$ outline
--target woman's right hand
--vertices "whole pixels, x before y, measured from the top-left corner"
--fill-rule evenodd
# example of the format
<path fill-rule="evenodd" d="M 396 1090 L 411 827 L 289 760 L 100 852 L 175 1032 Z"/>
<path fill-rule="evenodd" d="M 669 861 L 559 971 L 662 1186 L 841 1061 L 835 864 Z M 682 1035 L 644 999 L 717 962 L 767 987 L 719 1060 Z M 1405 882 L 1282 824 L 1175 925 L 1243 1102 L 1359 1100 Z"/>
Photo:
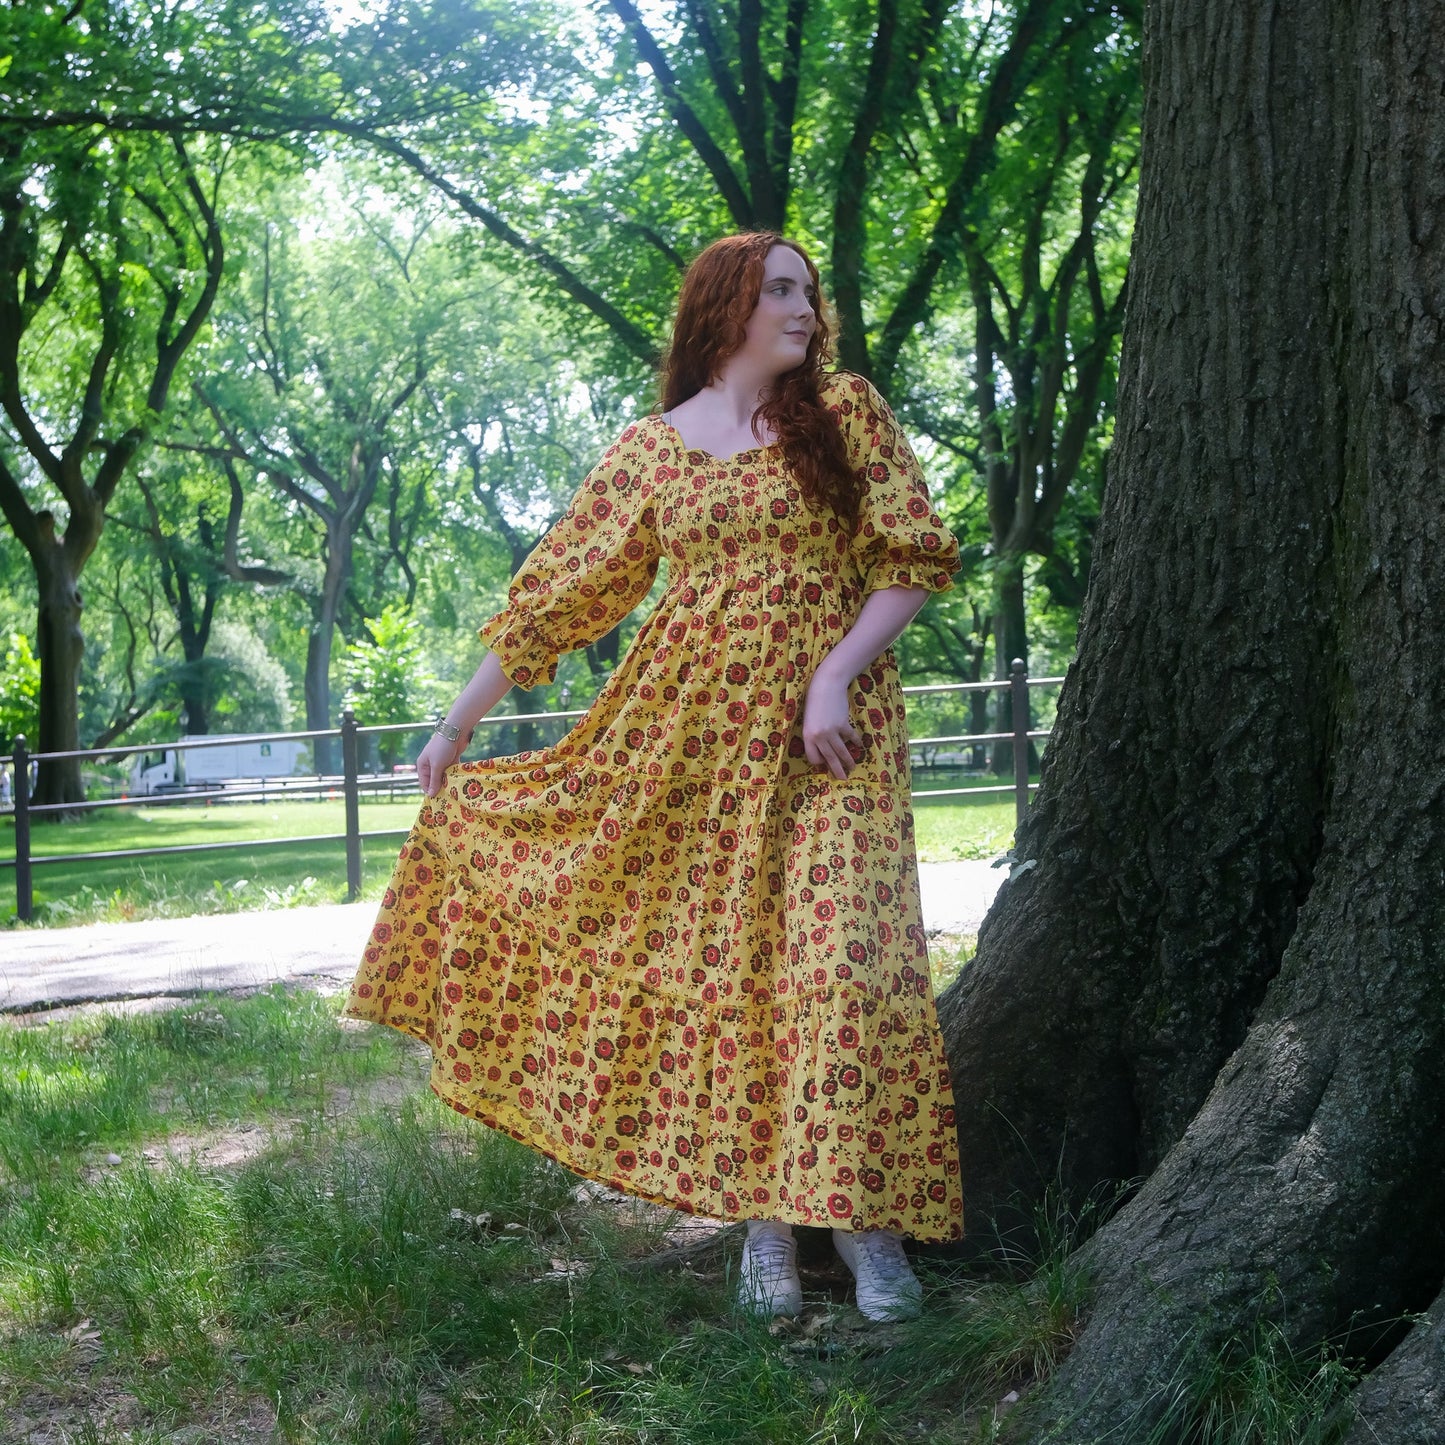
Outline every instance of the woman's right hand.
<path fill-rule="evenodd" d="M 418 756 L 416 767 L 418 782 L 422 793 L 428 797 L 435 797 L 442 787 L 447 769 L 457 760 L 469 735 L 464 736 L 455 742 L 449 741 L 439 733 L 434 733 Z"/>
<path fill-rule="evenodd" d="M 434 797 L 442 788 L 446 771 L 452 766 L 471 743 L 477 720 L 486 716 L 507 693 L 513 684 L 502 672 L 497 656 L 489 652 L 447 713 L 448 722 L 463 728 L 460 737 L 452 743 L 439 733 L 434 733 L 418 756 L 416 767 L 419 786 L 425 797 Z M 462 719 L 471 719 L 470 725 L 463 727 Z"/>

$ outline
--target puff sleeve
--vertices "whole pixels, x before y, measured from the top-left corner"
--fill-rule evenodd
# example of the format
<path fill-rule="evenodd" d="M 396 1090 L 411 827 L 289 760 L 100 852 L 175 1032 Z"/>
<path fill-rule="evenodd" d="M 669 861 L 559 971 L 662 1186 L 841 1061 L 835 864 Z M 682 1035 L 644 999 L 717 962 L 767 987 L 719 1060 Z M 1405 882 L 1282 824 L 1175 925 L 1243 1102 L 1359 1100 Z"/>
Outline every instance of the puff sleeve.
<path fill-rule="evenodd" d="M 508 605 L 479 629 L 479 638 L 498 658 L 504 675 L 524 690 L 555 679 L 558 656 L 600 639 L 646 596 L 655 577 L 660 558 L 651 488 L 652 463 L 638 426 L 629 427 L 584 480 L 566 512 L 539 541 L 511 582 Z"/>
<path fill-rule="evenodd" d="M 829 377 L 824 400 L 837 414 L 852 465 L 867 478 L 858 528 L 849 547 L 861 574 L 864 594 L 894 586 L 942 592 L 952 589 L 951 575 L 960 565 L 958 543 L 933 509 L 922 471 L 888 404 L 868 380 L 849 372 Z"/>

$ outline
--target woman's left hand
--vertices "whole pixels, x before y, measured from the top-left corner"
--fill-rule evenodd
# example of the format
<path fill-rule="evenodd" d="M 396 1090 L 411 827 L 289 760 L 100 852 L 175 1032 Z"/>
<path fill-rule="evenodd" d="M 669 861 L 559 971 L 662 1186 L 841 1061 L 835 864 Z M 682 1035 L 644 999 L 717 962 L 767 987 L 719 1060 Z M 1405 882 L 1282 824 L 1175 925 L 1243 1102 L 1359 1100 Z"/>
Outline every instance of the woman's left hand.
<path fill-rule="evenodd" d="M 810 683 L 804 705 L 802 733 L 806 758 L 815 766 L 827 767 L 835 778 L 844 781 L 855 764 L 851 749 L 862 749 L 862 739 L 849 721 L 849 682 L 835 677 L 820 666 Z"/>

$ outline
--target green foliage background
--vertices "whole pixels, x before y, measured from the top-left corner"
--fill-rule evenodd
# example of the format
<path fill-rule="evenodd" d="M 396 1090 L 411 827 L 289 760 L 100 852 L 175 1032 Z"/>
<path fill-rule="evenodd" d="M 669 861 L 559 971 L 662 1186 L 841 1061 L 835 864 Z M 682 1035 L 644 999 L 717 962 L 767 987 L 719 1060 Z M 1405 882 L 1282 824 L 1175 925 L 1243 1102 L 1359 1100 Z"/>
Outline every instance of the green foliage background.
<path fill-rule="evenodd" d="M 991 677 L 1004 649 L 1002 585 L 1018 576 L 1033 671 L 1058 671 L 1069 656 L 1104 479 L 1137 150 L 1137 15 L 1129 8 L 1020 1 L 1000 7 L 761 3 L 736 27 L 707 5 L 391 0 L 336 14 L 298 0 L 122 0 L 95 11 L 46 2 L 0 14 L 0 189 L 12 199 L 0 252 L 0 366 L 13 381 L 0 423 L 0 624 L 40 644 L 27 528 L 37 516 L 74 527 L 36 437 L 60 449 L 89 423 L 102 450 L 139 426 L 145 435 L 107 498 L 95 548 L 76 563 L 85 602 L 78 735 L 82 744 L 334 722 L 346 689 L 378 719 L 445 700 L 477 662 L 473 628 L 504 602 L 507 580 L 613 434 L 654 400 L 653 366 L 685 261 L 720 232 L 777 225 L 812 246 L 838 308 L 841 359 L 885 387 L 924 459 L 940 506 L 965 547 L 958 590 L 934 602 L 899 650 L 909 682 Z M 159 412 L 145 410 L 152 352 L 199 279 L 193 181 L 213 201 L 225 251 L 222 283 Z M 574 659 L 529 707 L 585 702 L 636 625 Z M 388 681 L 374 668 L 378 621 L 411 618 Z M 959 710 L 959 730 L 991 725 Z"/>
<path fill-rule="evenodd" d="M 17 734 L 35 738 L 38 724 L 38 705 L 40 681 L 39 664 L 24 633 L 13 630 L 8 633 L 0 682 L 0 738 L 14 738 Z"/>

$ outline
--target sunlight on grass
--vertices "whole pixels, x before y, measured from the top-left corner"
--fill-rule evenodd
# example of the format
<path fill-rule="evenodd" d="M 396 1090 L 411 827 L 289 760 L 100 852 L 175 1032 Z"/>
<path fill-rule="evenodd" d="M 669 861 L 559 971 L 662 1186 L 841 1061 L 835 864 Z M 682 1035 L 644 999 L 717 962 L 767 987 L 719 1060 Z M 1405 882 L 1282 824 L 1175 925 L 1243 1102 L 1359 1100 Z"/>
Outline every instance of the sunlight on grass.
<path fill-rule="evenodd" d="M 847 1278 L 805 1273 L 809 1311 L 789 1329 L 745 1318 L 733 1303 L 738 1237 L 579 1182 L 553 1162 L 444 1108 L 427 1090 L 425 1052 L 397 1035 L 340 1020 L 337 1001 L 278 989 L 136 1017 L 92 1016 L 47 1026 L 0 1026 L 0 1438 L 21 1439 L 41 1419 L 56 1442 L 283 1441 L 288 1445 L 475 1444 L 749 1445 L 979 1445 L 996 1437 L 998 1403 L 1042 1384 L 1070 1350 L 1089 1297 L 1076 1249 L 1112 1207 L 1096 1200 L 1076 1209 L 1049 1193 L 1015 1246 L 1005 1240 L 966 1270 L 942 1257 L 919 1261 L 929 1306 L 916 1323 L 871 1326 L 844 1304 Z M 1296 1358 L 1268 1332 L 1221 1355 L 1193 1358 L 1177 1377 L 1172 1424 L 1207 1445 L 1333 1445 L 1351 1375 L 1331 1358 Z M 684 1238 L 694 1243 L 665 1268 L 662 1253 Z M 250 1137 L 255 1149 L 212 1152 Z"/>
<path fill-rule="evenodd" d="M 737 1243 L 733 1234 L 688 1234 L 698 1251 L 668 1269 L 651 1262 L 677 1239 L 684 1217 L 586 1187 L 549 1160 L 446 1109 L 426 1089 L 426 1058 L 416 1046 L 387 1032 L 342 1023 L 333 1002 L 274 989 L 246 1000 L 213 999 L 156 1016 L 88 1018 L 49 1026 L 0 1025 L 0 1136 L 8 1142 L 0 1169 L 0 1439 L 38 1410 L 69 1439 L 108 1442 L 194 1438 L 305 1442 L 687 1442 L 691 1445 L 977 1440 L 1001 1381 L 1023 1381 L 1053 1354 L 1072 1320 L 1073 1294 L 1054 1318 L 1037 1272 L 1002 1263 L 995 1277 L 965 1279 L 924 1263 L 934 1302 L 920 1326 L 870 1327 L 818 1289 L 812 1334 L 779 1335 L 739 1314 L 732 1299 Z M 995 1340 L 973 1396 L 949 1374 L 948 1349 L 961 1350 L 972 1329 Z M 200 1146 L 234 1141 L 259 1127 L 260 1147 L 221 1167 Z M 22 1073 L 45 1087 L 17 1088 Z"/>
<path fill-rule="evenodd" d="M 915 839 L 920 862 L 991 861 L 1005 853 L 1012 845 L 1015 823 L 1015 806 L 1011 801 L 998 801 L 921 803 L 915 806 Z"/>
<path fill-rule="evenodd" d="M 221 913 L 345 901 L 345 845 L 337 843 L 287 843 L 249 851 L 245 848 L 191 855 L 38 865 L 33 874 L 35 924 L 54 926 Z M 341 802 L 283 804 L 191 805 L 105 811 L 56 827 L 37 824 L 32 837 L 35 856 L 224 841 L 247 842 L 343 832 L 344 818 Z M 921 803 L 915 810 L 916 846 L 920 862 L 995 859 L 1011 846 L 1015 818 L 1012 801 L 949 802 Z M 377 901 L 384 889 L 404 833 L 416 816 L 417 800 L 368 801 L 361 810 L 362 831 L 403 830 L 392 836 L 363 841 L 362 899 Z M 0 871 L 0 921 L 15 918 L 15 874 Z M 13 819 L 0 817 L 0 851 L 13 851 Z"/>
<path fill-rule="evenodd" d="M 219 805 L 187 804 L 99 811 L 57 826 L 37 821 L 31 834 L 34 857 L 204 843 L 266 842 L 268 846 L 175 856 L 37 864 L 33 874 L 35 923 L 50 925 L 186 916 L 343 901 L 347 893 L 344 842 L 274 842 L 283 839 L 344 833 L 344 806 L 338 801 Z M 362 832 L 397 830 L 388 837 L 363 840 L 363 898 L 380 898 L 405 831 L 414 820 L 419 800 L 414 797 L 394 801 L 366 800 L 359 813 Z M 0 871 L 0 919 L 15 917 L 15 871 Z M 14 826 L 12 817 L 0 817 L 0 850 L 13 854 Z"/>
<path fill-rule="evenodd" d="M 964 935 L 943 935 L 929 940 L 929 960 L 931 980 L 935 995 L 940 994 L 955 981 L 977 949 L 977 935 Z"/>

